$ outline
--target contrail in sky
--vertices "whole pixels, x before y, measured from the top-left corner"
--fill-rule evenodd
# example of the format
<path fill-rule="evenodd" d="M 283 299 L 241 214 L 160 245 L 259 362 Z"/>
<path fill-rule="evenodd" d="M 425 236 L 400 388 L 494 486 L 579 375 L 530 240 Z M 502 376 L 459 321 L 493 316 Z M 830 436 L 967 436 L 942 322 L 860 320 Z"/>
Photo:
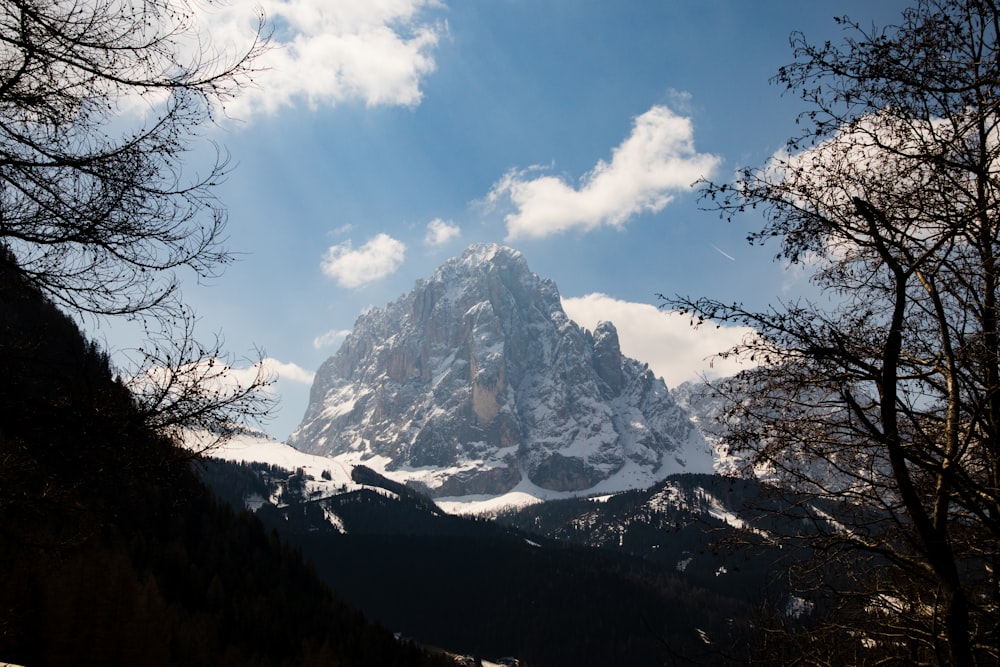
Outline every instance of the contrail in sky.
<path fill-rule="evenodd" d="M 734 257 L 727 253 L 722 250 L 713 244 L 710 244 L 712 248 L 728 259 L 732 261 L 737 261 Z"/>

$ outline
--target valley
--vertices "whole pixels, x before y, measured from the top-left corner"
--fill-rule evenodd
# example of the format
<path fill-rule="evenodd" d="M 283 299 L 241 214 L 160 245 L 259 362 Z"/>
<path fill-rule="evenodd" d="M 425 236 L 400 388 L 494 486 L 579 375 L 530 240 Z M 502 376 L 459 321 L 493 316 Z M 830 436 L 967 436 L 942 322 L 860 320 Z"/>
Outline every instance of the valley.
<path fill-rule="evenodd" d="M 516 656 L 525 666 L 568 667 L 584 664 L 724 663 L 748 653 L 761 604 L 788 608 L 793 596 L 782 574 L 794 556 L 777 552 L 770 532 L 791 529 L 767 514 L 768 490 L 755 480 L 725 477 L 712 471 L 734 466 L 717 436 L 700 429 L 716 409 L 707 392 L 687 384 L 675 395 L 640 362 L 621 355 L 614 323 L 603 321 L 593 333 L 567 319 L 554 284 L 531 273 L 519 251 L 487 243 L 469 248 L 397 301 L 363 313 L 341 347 L 317 372 L 304 418 L 287 445 L 248 431 L 207 452 L 212 458 L 201 464 L 204 482 L 237 511 L 246 510 L 301 551 L 331 589 L 379 623 L 419 642 L 482 658 Z M 187 446 L 198 452 L 212 436 L 190 433 Z"/>

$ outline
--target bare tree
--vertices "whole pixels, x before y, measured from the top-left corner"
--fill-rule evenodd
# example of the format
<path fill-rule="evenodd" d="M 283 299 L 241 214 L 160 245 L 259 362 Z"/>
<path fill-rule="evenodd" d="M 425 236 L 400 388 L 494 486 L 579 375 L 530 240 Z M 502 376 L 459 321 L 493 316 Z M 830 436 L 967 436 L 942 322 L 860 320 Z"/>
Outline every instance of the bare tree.
<path fill-rule="evenodd" d="M 828 298 L 821 303 L 800 300 L 761 312 L 709 299 L 673 298 L 665 302 L 704 320 L 737 322 L 754 327 L 760 335 L 727 352 L 751 358 L 762 365 L 716 387 L 729 399 L 726 421 L 733 446 L 745 456 L 745 467 L 795 492 L 788 512 L 809 525 L 802 535 L 819 558 L 808 573 L 816 592 L 833 593 L 834 612 L 815 636 L 836 637 L 846 655 L 948 665 L 997 664 L 1000 593 L 996 576 L 1000 562 L 1000 333 L 997 308 L 1000 234 L 1000 14 L 993 0 L 918 0 L 897 25 L 878 30 L 841 18 L 847 36 L 843 44 L 813 45 L 793 34 L 794 63 L 780 70 L 776 80 L 806 101 L 805 132 L 764 167 L 744 169 L 735 184 L 705 184 L 705 200 L 727 220 L 752 208 L 764 212 L 764 228 L 748 237 L 751 244 L 777 239 L 780 259 L 810 268 L 813 284 Z"/>
<path fill-rule="evenodd" d="M 198 278 L 211 276 L 231 259 L 224 245 L 225 212 L 212 195 L 212 188 L 225 175 L 226 161 L 220 154 L 203 175 L 188 176 L 182 162 L 198 129 L 216 109 L 251 80 L 252 60 L 262 46 L 258 41 L 240 54 L 215 49 L 198 34 L 195 16 L 187 0 L 3 0 L 0 4 L 0 240 L 17 255 L 17 268 L 54 300 L 76 311 L 110 314 L 162 313 L 176 303 L 177 269 L 190 268 Z"/>
<path fill-rule="evenodd" d="M 155 427 L 175 426 L 182 414 L 195 425 L 206 426 L 208 415 L 216 415 L 219 429 L 236 416 L 259 416 L 267 399 L 257 394 L 269 381 L 262 374 L 235 396 L 221 393 L 196 409 L 192 403 L 195 384 L 214 377 L 195 370 L 219 356 L 218 346 L 199 347 L 192 336 L 193 317 L 181 301 L 178 287 L 185 273 L 195 280 L 216 276 L 233 258 L 225 244 L 226 211 L 212 193 L 227 171 L 227 156 L 217 147 L 199 173 L 189 165 L 200 129 L 242 88 L 251 84 L 254 57 L 264 48 L 259 21 L 257 38 L 242 51 L 213 44 L 199 27 L 193 0 L 0 0 L 0 243 L 5 269 L 18 274 L 71 313 L 140 318 L 157 333 L 131 376 L 147 376 L 153 359 L 165 363 L 159 372 L 175 378 L 159 404 L 144 390 L 138 397 Z M 172 335 L 173 354 L 159 354 Z M 182 376 L 185 391 L 175 391 Z"/>
<path fill-rule="evenodd" d="M 128 377 L 123 380 L 130 391 L 142 421 L 157 431 L 178 441 L 183 439 L 192 455 L 203 454 L 255 423 L 259 424 L 269 417 L 275 405 L 275 397 L 266 390 L 276 379 L 266 364 L 263 351 L 257 350 L 254 358 L 237 360 L 225 352 L 222 338 L 218 334 L 210 345 L 199 343 L 194 334 L 195 317 L 190 311 L 178 321 L 176 329 L 148 330 L 144 346 L 127 354 L 131 359 Z"/>

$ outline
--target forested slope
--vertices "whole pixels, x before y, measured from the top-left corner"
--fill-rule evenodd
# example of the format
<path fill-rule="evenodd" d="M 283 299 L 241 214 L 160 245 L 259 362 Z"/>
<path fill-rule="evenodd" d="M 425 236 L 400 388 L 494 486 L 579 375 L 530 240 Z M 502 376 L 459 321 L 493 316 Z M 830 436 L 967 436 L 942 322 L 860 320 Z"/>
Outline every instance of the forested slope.
<path fill-rule="evenodd" d="M 147 427 L 124 387 L 114 379 L 105 355 L 82 335 L 76 325 L 18 277 L 9 254 L 0 247 L 0 356 L 3 372 L 0 403 L 0 660 L 29 665 L 424 665 L 438 661 L 410 643 L 401 643 L 332 596 L 302 559 L 249 515 L 238 515 L 211 495 L 190 469 L 190 455 Z"/>

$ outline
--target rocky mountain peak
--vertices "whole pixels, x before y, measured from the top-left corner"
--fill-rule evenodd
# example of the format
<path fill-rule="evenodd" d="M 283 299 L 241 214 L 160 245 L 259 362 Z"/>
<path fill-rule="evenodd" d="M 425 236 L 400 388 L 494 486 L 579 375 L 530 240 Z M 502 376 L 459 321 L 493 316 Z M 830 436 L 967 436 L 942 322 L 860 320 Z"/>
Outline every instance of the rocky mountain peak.
<path fill-rule="evenodd" d="M 527 264 L 522 254 L 514 248 L 493 243 L 471 244 L 459 257 L 449 260 L 436 271 L 435 275 L 446 273 L 450 269 L 472 271 L 477 271 L 488 265 L 497 266 L 509 266 L 516 265 L 521 271 L 528 272 Z"/>
<path fill-rule="evenodd" d="M 362 314 L 336 354 L 317 371 L 306 415 L 288 443 L 311 454 L 385 456 L 397 475 L 427 478 L 431 493 L 439 496 L 502 493 L 523 482 L 558 491 L 584 491 L 627 469 L 650 481 L 680 470 L 711 471 L 711 460 L 690 448 L 704 447 L 686 414 L 673 401 L 666 388 L 643 364 L 622 356 L 614 324 L 602 322 L 592 335 L 565 316 L 555 284 L 532 273 L 520 252 L 502 245 L 475 245 L 437 269 L 429 279 L 417 281 L 412 291 L 382 308 L 373 308 Z"/>
<path fill-rule="evenodd" d="M 593 354 L 595 370 L 600 378 L 607 384 L 613 396 L 619 395 L 624 387 L 625 379 L 623 368 L 623 358 L 621 352 L 617 330 L 611 322 L 600 321 L 593 334 L 594 343 Z"/>

